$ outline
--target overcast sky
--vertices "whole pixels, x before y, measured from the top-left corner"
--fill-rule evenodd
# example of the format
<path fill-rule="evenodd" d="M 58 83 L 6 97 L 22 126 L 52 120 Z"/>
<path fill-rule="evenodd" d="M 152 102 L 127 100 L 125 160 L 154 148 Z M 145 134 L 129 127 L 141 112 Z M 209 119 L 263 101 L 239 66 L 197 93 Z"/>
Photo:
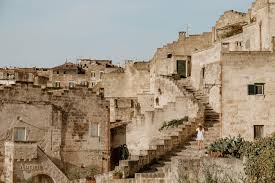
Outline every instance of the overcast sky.
<path fill-rule="evenodd" d="M 186 31 L 186 25 L 190 24 L 190 33 L 197 33 L 205 31 L 209 31 L 219 17 L 224 11 L 232 9 L 246 12 L 253 0 L 144 0 L 0 0 L 0 66 L 50 67 L 64 63 L 65 59 L 88 58 L 107 59 L 111 59 L 115 62 L 129 59 L 146 60 L 150 59 L 153 55 L 156 49 L 166 43 L 177 39 L 178 31 Z"/>

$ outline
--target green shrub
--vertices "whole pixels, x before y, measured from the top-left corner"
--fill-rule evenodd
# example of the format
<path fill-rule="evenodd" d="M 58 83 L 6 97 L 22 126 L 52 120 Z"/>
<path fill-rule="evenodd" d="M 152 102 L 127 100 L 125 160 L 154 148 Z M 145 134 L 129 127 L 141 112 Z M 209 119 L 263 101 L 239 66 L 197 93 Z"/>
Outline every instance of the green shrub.
<path fill-rule="evenodd" d="M 188 121 L 188 117 L 186 115 L 184 118 L 175 120 L 172 120 L 168 122 L 164 122 L 163 124 L 159 129 L 159 131 L 161 131 L 165 129 L 172 128 L 177 128 L 178 126 L 183 124 L 184 122 Z"/>
<path fill-rule="evenodd" d="M 123 175 L 123 174 L 120 170 L 116 170 L 113 172 L 113 176 L 117 176 L 122 177 Z"/>
<path fill-rule="evenodd" d="M 247 143 L 243 150 L 243 155 L 247 158 L 245 164 L 245 173 L 247 176 L 248 182 L 255 182 L 260 183 L 271 182 L 275 182 L 275 137 L 269 137 L 261 139 L 260 139 L 253 142 Z"/>
<path fill-rule="evenodd" d="M 245 141 L 240 137 L 235 138 L 235 137 L 224 138 L 216 140 L 216 141 L 208 146 L 208 150 L 214 152 L 221 152 L 225 156 L 232 156 L 238 158 L 245 157 L 246 159 L 244 166 L 245 166 L 244 170 L 246 175 L 246 182 L 250 183 L 251 182 L 264 183 L 275 182 L 275 136 L 271 136 L 273 137 L 268 137 L 256 140 L 257 141 L 251 142 Z"/>
<path fill-rule="evenodd" d="M 246 143 L 243 138 L 242 139 L 239 135 L 238 137 L 229 137 L 217 139 L 217 140 L 208 146 L 208 151 L 215 152 L 219 152 L 224 156 L 231 156 L 236 158 L 240 158 L 242 154 L 243 148 L 243 147 Z"/>

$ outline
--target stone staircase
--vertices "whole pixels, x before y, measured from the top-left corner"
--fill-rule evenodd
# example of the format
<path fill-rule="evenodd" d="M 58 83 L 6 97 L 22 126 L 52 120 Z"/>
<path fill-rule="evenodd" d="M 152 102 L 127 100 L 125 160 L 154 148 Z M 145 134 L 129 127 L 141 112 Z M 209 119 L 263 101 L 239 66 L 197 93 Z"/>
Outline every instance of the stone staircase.
<path fill-rule="evenodd" d="M 195 90 L 191 85 L 189 81 L 190 80 L 186 80 L 182 79 L 183 80 L 175 80 L 174 81 L 181 90 L 185 93 L 191 94 L 194 98 L 197 101 L 205 106 L 205 110 L 204 115 L 205 113 L 205 118 L 204 122 L 207 126 L 208 125 L 212 123 L 216 123 L 220 122 L 220 114 L 214 111 L 214 110 L 209 103 L 208 96 L 203 91 L 199 90 Z M 168 78 L 171 80 L 173 80 L 174 79 Z"/>
<path fill-rule="evenodd" d="M 187 142 L 179 146 L 169 153 L 168 153 L 161 157 L 153 163 L 146 169 L 141 173 L 136 173 L 135 176 L 138 180 L 142 180 L 142 182 L 167 182 L 167 183 L 172 181 L 171 178 L 173 176 L 172 167 L 172 162 L 176 161 L 179 159 L 198 159 L 203 157 L 208 156 L 206 149 L 198 150 L 195 134 L 191 134 L 192 138 Z M 184 94 L 194 98 L 193 99 L 204 106 L 204 123 L 205 132 L 204 137 L 205 135 L 204 146 L 205 148 L 210 144 L 220 137 L 220 130 L 221 126 L 220 121 L 220 115 L 213 110 L 208 101 L 208 97 L 201 91 L 197 91 L 190 85 L 188 81 L 184 80 L 179 80 L 177 81 L 169 77 L 165 77 L 168 79 L 173 81 L 181 90 Z M 155 181 L 150 181 L 151 179 L 155 179 Z"/>
<path fill-rule="evenodd" d="M 173 161 L 180 159 L 197 159 L 203 157 L 208 156 L 207 151 L 206 149 L 202 150 L 198 150 L 197 144 L 195 136 L 193 136 L 189 141 L 175 149 L 171 152 L 162 157 L 153 164 L 146 170 L 145 169 L 143 173 L 136 174 L 136 177 L 142 177 L 144 178 L 149 177 L 153 177 L 162 178 L 167 180 L 171 176 L 172 162 Z M 216 139 L 220 137 L 219 131 L 220 125 L 220 123 L 216 123 L 211 125 L 211 127 L 207 126 L 207 131 L 206 129 L 205 134 L 204 147 L 206 147 L 211 143 L 215 141 Z"/>
<path fill-rule="evenodd" d="M 201 91 L 197 91 L 191 87 L 189 83 L 183 80 L 175 80 L 171 77 L 164 76 L 162 77 L 173 82 L 185 96 L 190 97 L 193 101 L 198 103 L 200 107 L 196 118 L 192 119 L 176 128 L 172 128 L 165 131 L 161 137 L 152 142 L 148 150 L 141 150 L 138 152 L 132 152 L 129 160 L 124 160 L 120 161 L 116 169 L 122 171 L 126 179 L 114 180 L 111 177 L 111 173 L 109 173 L 104 176 L 97 177 L 97 182 L 103 183 L 107 182 L 130 183 L 139 183 L 143 182 L 154 183 L 171 183 L 171 169 L 172 161 L 178 159 L 183 159 L 200 158 L 207 155 L 205 150 L 199 151 L 196 144 L 195 136 L 197 125 L 200 123 L 204 124 L 205 132 L 205 147 L 220 136 L 220 131 L 219 114 L 215 112 L 208 102 L 208 97 Z"/>
<path fill-rule="evenodd" d="M 164 172 L 156 172 L 157 176 L 147 173 L 135 173 L 138 172 L 144 172 L 147 166 L 151 166 L 158 160 L 177 149 L 180 145 L 192 138 L 193 134 L 192 132 L 195 131 L 195 127 L 204 119 L 202 115 L 201 118 L 193 119 L 180 125 L 176 128 L 172 128 L 166 131 L 161 138 L 157 139 L 150 145 L 149 149 L 145 150 L 141 150 L 137 153 L 131 154 L 129 160 L 120 160 L 119 165 L 115 169 L 122 171 L 126 179 L 114 180 L 111 178 L 112 175 L 110 171 L 108 174 L 96 176 L 97 182 L 101 183 L 116 182 L 123 183 L 130 182 L 134 182 L 136 183 L 137 179 L 141 182 L 146 182 L 156 181 L 156 180 L 161 182 L 164 175 Z M 144 178 L 149 179 L 145 181 Z M 129 177 L 135 177 L 130 179 Z"/>

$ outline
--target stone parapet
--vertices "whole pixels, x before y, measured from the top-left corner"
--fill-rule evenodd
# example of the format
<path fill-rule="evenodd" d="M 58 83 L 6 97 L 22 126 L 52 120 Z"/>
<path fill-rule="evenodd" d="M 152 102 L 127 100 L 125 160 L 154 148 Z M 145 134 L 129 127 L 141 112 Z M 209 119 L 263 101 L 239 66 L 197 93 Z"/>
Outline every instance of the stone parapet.
<path fill-rule="evenodd" d="M 12 152 L 8 152 L 13 154 L 12 155 L 16 161 L 21 161 L 19 160 L 28 161 L 26 160 L 30 161 L 37 158 L 37 144 L 32 142 L 15 142 L 17 143 L 11 142 L 6 142 L 5 144 L 5 148 L 10 150 Z"/>

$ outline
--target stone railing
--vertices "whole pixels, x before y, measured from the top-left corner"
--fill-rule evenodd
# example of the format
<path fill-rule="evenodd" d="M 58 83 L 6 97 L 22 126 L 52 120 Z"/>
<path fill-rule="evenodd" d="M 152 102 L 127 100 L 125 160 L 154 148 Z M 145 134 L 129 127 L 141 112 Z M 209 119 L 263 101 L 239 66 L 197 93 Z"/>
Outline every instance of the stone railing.
<path fill-rule="evenodd" d="M 25 160 L 23 161 L 29 160 L 29 161 L 33 159 L 37 159 L 37 144 L 33 142 L 6 142 L 5 144 L 5 148 L 10 147 L 7 149 L 9 149 L 13 152 L 9 152 L 13 154 L 14 161 L 15 160 Z"/>

